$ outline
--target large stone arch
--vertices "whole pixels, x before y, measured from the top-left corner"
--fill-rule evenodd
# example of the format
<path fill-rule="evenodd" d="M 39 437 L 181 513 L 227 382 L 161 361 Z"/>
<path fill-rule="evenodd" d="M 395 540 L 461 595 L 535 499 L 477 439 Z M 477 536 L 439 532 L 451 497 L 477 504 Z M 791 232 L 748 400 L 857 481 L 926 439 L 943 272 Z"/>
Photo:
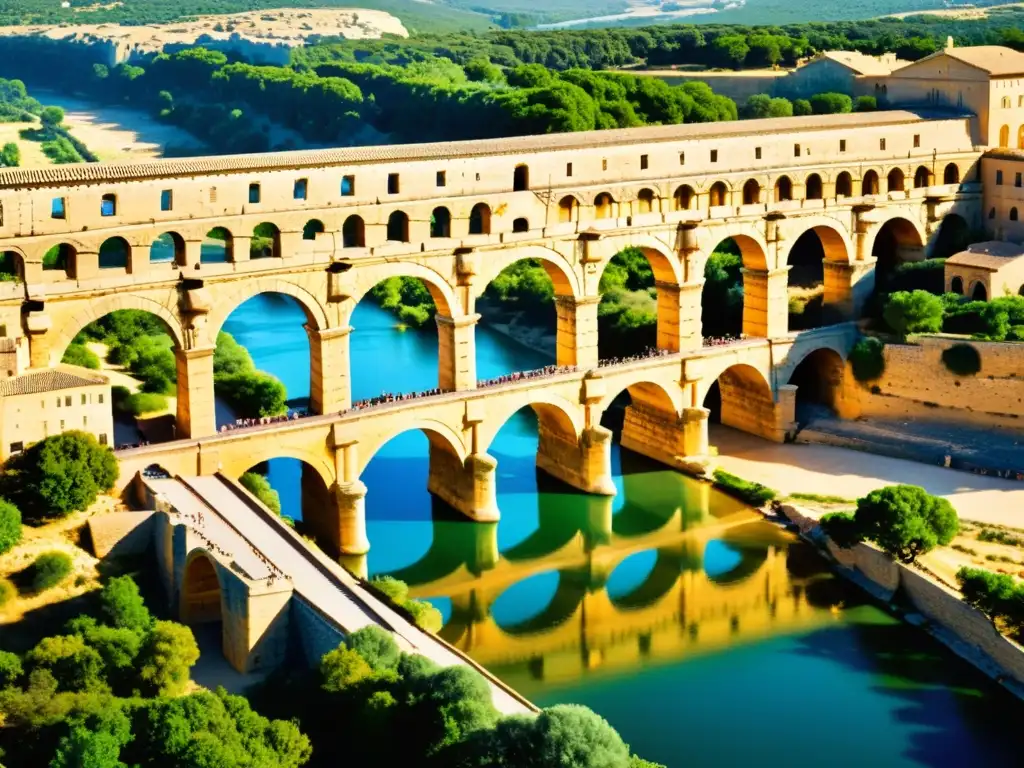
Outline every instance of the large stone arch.
<path fill-rule="evenodd" d="M 433 419 L 418 419 L 407 421 L 400 412 L 396 412 L 394 422 L 397 426 L 392 429 L 388 429 L 364 436 L 358 442 L 358 456 L 355 469 L 356 477 L 360 476 L 381 448 L 393 439 L 404 433 L 411 431 L 419 431 L 425 434 L 430 444 L 431 452 L 438 450 L 445 451 L 463 462 L 469 454 L 463 435 L 458 431 L 442 421 Z"/>
<path fill-rule="evenodd" d="M 882 233 L 892 233 L 899 252 L 896 256 L 903 260 L 916 260 L 924 257 L 924 251 L 928 243 L 928 236 L 925 227 L 919 218 L 910 214 L 905 210 L 882 211 L 872 222 L 864 242 L 864 253 L 874 255 L 876 243 Z"/>
<path fill-rule="evenodd" d="M 480 452 L 487 452 L 497 435 L 510 418 L 526 407 L 530 407 L 537 416 L 539 430 L 559 435 L 567 441 L 577 441 L 585 425 L 582 406 L 557 395 L 533 391 L 525 391 L 520 394 L 495 400 L 488 408 L 488 417 L 478 428 L 477 438 Z"/>
<path fill-rule="evenodd" d="M 833 334 L 827 334 L 823 333 L 810 344 L 801 344 L 799 341 L 792 346 L 786 356 L 775 364 L 774 375 L 775 381 L 785 384 L 799 365 L 811 355 L 822 350 L 829 350 L 835 353 L 845 365 L 849 352 L 849 346 Z"/>
<path fill-rule="evenodd" d="M 206 548 L 196 547 L 187 554 L 182 570 L 181 582 L 178 592 L 178 618 L 183 624 L 191 625 L 223 621 L 227 612 L 225 602 L 224 587 L 217 559 Z"/>
<path fill-rule="evenodd" d="M 275 459 L 294 459 L 313 469 L 323 481 L 325 488 L 330 489 L 337 482 L 335 466 L 331 453 L 319 438 L 314 441 L 309 441 L 309 434 L 299 435 L 294 443 L 280 433 L 270 433 L 241 439 L 236 445 L 226 444 L 221 446 L 219 451 L 222 473 L 236 480 L 257 465 Z M 295 443 L 306 442 L 316 443 L 316 447 L 310 448 Z"/>
<path fill-rule="evenodd" d="M 439 314 L 449 317 L 458 317 L 463 315 L 463 307 L 456 297 L 453 288 L 445 277 L 433 269 L 414 262 L 390 262 L 361 267 L 353 266 L 349 293 L 343 313 L 343 321 L 347 319 L 356 306 L 372 288 L 384 280 L 395 277 L 417 278 L 423 282 L 430 294 Z"/>
<path fill-rule="evenodd" d="M 476 251 L 473 266 L 475 271 L 474 292 L 475 298 L 481 296 L 490 284 L 503 270 L 524 259 L 534 259 L 540 262 L 552 281 L 557 296 L 571 296 L 578 299 L 583 295 L 579 277 L 570 259 L 554 249 L 538 245 L 508 246 L 501 249 Z"/>
<path fill-rule="evenodd" d="M 855 259 L 856 251 L 847 227 L 837 219 L 825 216 L 795 218 L 789 226 L 779 254 L 779 266 L 787 263 L 792 249 L 801 236 L 812 231 L 818 236 L 824 251 L 825 261 L 833 263 L 850 263 Z"/>
<path fill-rule="evenodd" d="M 684 391 L 676 382 L 671 388 L 653 379 L 650 371 L 640 369 L 606 379 L 606 396 L 592 408 L 592 417 L 595 422 L 600 420 L 612 403 L 624 392 L 628 392 L 633 405 L 655 411 L 677 415 L 681 412 L 684 406 Z M 676 368 L 671 369 L 678 372 Z"/>
<path fill-rule="evenodd" d="M 596 276 L 598 285 L 605 270 L 613 257 L 620 252 L 628 248 L 635 248 L 641 251 L 650 264 L 656 282 L 671 285 L 680 285 L 684 280 L 683 268 L 674 248 L 658 238 L 650 235 L 635 234 L 605 236 L 599 241 L 601 259 Z"/>
<path fill-rule="evenodd" d="M 752 225 L 730 225 L 708 225 L 699 235 L 701 250 L 699 261 L 699 279 L 703 278 L 703 269 L 708 257 L 721 242 L 730 238 L 736 243 L 740 250 L 744 268 L 762 271 L 774 268 L 775 264 L 769 264 L 768 246 L 763 233 Z"/>
<path fill-rule="evenodd" d="M 49 353 L 50 365 L 58 364 L 67 348 L 78 334 L 89 324 L 115 311 L 130 309 L 145 311 L 158 317 L 162 320 L 174 341 L 176 348 L 182 349 L 186 346 L 184 329 L 176 308 L 177 300 L 177 291 L 171 288 L 165 303 L 143 296 L 130 293 L 112 294 L 88 301 L 69 318 L 65 320 L 58 320 L 55 334 L 49 344 Z M 50 309 L 51 316 L 61 317 L 60 304 L 56 302 Z"/>
<path fill-rule="evenodd" d="M 720 399 L 719 421 L 724 425 L 772 440 L 781 442 L 782 436 L 778 427 L 779 419 L 772 387 L 764 372 L 750 364 L 734 362 L 723 369 L 714 379 L 704 378 L 698 387 L 699 402 L 702 406 L 711 407 L 707 402 L 709 393 L 717 383 Z"/>
<path fill-rule="evenodd" d="M 225 285 L 222 292 L 218 290 L 220 284 L 212 284 L 214 292 L 213 309 L 209 316 L 207 324 L 210 344 L 214 343 L 218 333 L 232 313 L 247 300 L 264 293 L 277 293 L 287 295 L 296 300 L 303 309 L 308 325 L 315 330 L 324 330 L 330 327 L 327 311 L 319 299 L 303 287 L 289 281 L 271 277 L 249 278 Z"/>

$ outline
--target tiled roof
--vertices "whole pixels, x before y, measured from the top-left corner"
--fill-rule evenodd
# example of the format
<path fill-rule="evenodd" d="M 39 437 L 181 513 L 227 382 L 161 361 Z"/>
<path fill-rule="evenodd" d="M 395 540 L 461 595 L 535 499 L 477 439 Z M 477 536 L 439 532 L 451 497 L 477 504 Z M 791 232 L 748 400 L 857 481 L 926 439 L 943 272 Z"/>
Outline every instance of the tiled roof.
<path fill-rule="evenodd" d="M 106 377 L 75 366 L 62 365 L 55 368 L 29 372 L 18 376 L 0 380 L 0 397 L 5 396 L 33 394 L 49 392 L 108 383 Z"/>
<path fill-rule="evenodd" d="M 997 271 L 1017 259 L 1024 257 L 1024 248 L 1012 243 L 997 241 L 992 241 L 969 245 L 967 250 L 957 253 L 946 261 L 947 266 L 963 266 L 984 269 L 990 271 Z"/>
<path fill-rule="evenodd" d="M 969 65 L 995 76 L 1006 76 L 1020 74 L 1024 74 L 1024 53 L 1002 46 L 972 46 L 968 47 L 953 47 L 938 51 L 918 61 L 901 68 L 899 72 L 908 71 L 922 62 L 929 61 L 940 56 L 949 56 Z"/>
<path fill-rule="evenodd" d="M 822 56 L 837 62 L 849 68 L 862 75 L 888 75 L 896 68 L 909 63 L 898 59 L 888 63 L 884 62 L 874 57 L 855 51 L 825 51 Z"/>
<path fill-rule="evenodd" d="M 588 149 L 597 147 L 762 135 L 769 133 L 824 130 L 848 127 L 881 126 L 911 123 L 929 119 L 950 119 L 962 117 L 967 113 L 946 110 L 894 110 L 869 113 L 822 115 L 633 128 L 468 141 L 376 146 L 125 162 L 55 165 L 36 168 L 0 168 L 0 188 L 14 188 L 60 186 L 77 183 L 115 182 L 214 174 L 238 173 L 424 160 L 469 158 L 549 151 Z"/>

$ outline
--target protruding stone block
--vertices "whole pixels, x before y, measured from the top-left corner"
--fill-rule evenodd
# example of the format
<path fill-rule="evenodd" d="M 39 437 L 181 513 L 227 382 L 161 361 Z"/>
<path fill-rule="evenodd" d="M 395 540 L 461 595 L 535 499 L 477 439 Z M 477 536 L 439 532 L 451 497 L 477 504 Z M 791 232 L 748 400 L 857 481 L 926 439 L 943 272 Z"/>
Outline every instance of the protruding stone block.
<path fill-rule="evenodd" d="M 770 271 L 743 269 L 744 290 L 743 331 L 744 336 L 752 337 L 771 338 L 788 334 L 788 267 L 782 269 Z"/>
<path fill-rule="evenodd" d="M 322 414 L 336 413 L 351 406 L 350 357 L 350 327 L 319 330 L 306 326 L 310 347 L 310 408 L 312 412 Z"/>
<path fill-rule="evenodd" d="M 614 496 L 617 492 L 612 478 L 611 465 L 611 452 L 612 434 L 610 430 L 600 426 L 585 429 L 578 440 L 563 433 L 549 428 L 541 421 L 538 426 L 539 436 L 537 467 L 563 482 L 587 493 Z"/>
<path fill-rule="evenodd" d="M 472 315 L 453 319 L 439 314 L 435 318 L 438 330 L 439 356 L 439 387 L 445 391 L 465 391 L 475 389 L 477 383 L 476 374 L 475 327 L 480 315 Z"/>
<path fill-rule="evenodd" d="M 199 438 L 215 434 L 216 427 L 213 371 L 214 347 L 175 350 L 177 366 L 177 411 L 176 434 L 178 438 Z"/>
<path fill-rule="evenodd" d="M 496 459 L 486 454 L 472 454 L 464 462 L 445 447 L 431 445 L 428 490 L 458 511 L 477 522 L 493 522 L 499 520 L 500 514 L 496 499 Z"/>
<path fill-rule="evenodd" d="M 566 297 L 556 296 L 557 330 L 557 340 L 556 363 L 561 366 L 573 366 L 584 369 L 597 367 L 599 358 L 597 316 L 600 297 L 589 297 L 578 300 L 570 296 Z"/>

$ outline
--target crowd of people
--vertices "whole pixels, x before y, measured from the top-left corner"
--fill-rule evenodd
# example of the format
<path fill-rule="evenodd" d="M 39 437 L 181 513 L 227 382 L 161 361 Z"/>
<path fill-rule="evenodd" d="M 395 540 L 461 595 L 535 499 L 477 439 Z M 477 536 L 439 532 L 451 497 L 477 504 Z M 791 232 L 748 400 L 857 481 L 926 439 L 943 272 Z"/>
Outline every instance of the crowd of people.
<path fill-rule="evenodd" d="M 709 347 L 724 346 L 740 340 L 740 337 L 736 336 L 724 336 L 720 337 L 703 337 L 703 347 Z"/>
<path fill-rule="evenodd" d="M 338 415 L 344 415 L 349 412 L 363 410 L 377 406 L 398 402 L 413 400 L 445 394 L 447 391 L 440 388 L 434 388 L 432 389 L 408 393 L 383 393 L 378 396 L 354 402 L 350 408 L 340 411 Z"/>
<path fill-rule="evenodd" d="M 290 413 L 274 416 L 236 419 L 233 424 L 226 424 L 221 426 L 219 432 L 225 432 L 240 429 L 281 423 L 289 421 L 294 421 L 310 415 L 307 411 L 301 410 L 297 410 Z"/>
<path fill-rule="evenodd" d="M 642 352 L 631 356 L 623 357 L 615 357 L 599 360 L 599 367 L 605 367 L 635 362 L 653 358 L 667 356 L 673 353 L 668 350 L 653 348 L 647 348 Z"/>
<path fill-rule="evenodd" d="M 477 388 L 485 388 L 504 384 L 513 383 L 524 380 L 543 378 L 562 374 L 573 373 L 578 369 L 574 366 L 564 366 L 550 365 L 543 368 L 527 371 L 519 372 L 515 372 L 492 378 L 478 381 Z"/>

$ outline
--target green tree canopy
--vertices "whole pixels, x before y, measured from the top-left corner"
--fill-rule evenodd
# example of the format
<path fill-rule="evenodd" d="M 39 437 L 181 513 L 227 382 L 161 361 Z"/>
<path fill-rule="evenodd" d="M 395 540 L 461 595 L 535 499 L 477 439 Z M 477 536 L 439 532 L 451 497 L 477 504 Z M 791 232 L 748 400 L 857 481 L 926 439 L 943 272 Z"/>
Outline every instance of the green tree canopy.
<path fill-rule="evenodd" d="M 893 331 L 903 336 L 913 333 L 934 333 L 942 330 L 945 307 L 940 297 L 923 290 L 898 291 L 891 294 L 883 311 L 883 318 Z"/>
<path fill-rule="evenodd" d="M 21 541 L 22 535 L 22 529 L 21 514 L 17 507 L 3 499 L 0 499 L 0 556 L 9 551 Z"/>

